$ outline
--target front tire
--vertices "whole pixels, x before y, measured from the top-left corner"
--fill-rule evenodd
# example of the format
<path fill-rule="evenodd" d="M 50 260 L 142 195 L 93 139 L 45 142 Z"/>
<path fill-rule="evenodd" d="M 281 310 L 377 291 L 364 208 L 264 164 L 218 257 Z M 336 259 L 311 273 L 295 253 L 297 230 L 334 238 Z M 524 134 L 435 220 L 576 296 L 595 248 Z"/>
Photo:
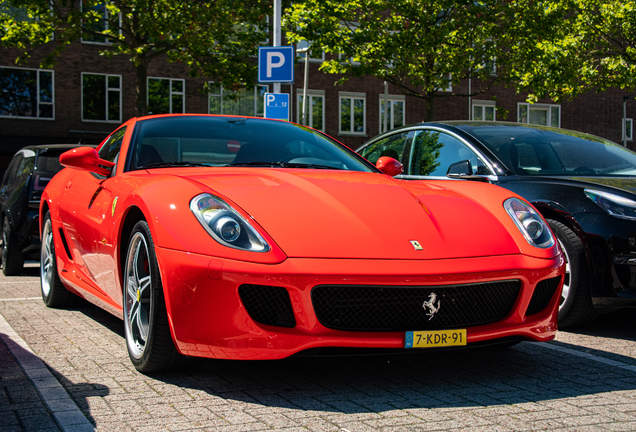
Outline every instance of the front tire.
<path fill-rule="evenodd" d="M 3 223 L 3 230 L 2 235 L 3 243 L 2 252 L 3 274 L 6 276 L 13 276 L 22 274 L 24 259 L 17 243 L 18 243 L 15 235 L 11 229 L 7 218 L 5 216 Z"/>
<path fill-rule="evenodd" d="M 148 224 L 144 221 L 139 221 L 133 228 L 128 245 L 125 264 L 123 306 L 125 334 L 127 346 L 130 358 L 136 369 L 143 373 L 157 372 L 171 370 L 177 367 L 181 359 L 181 355 L 177 351 L 171 336 L 167 315 L 161 279 L 156 257 L 154 245 Z"/>
<path fill-rule="evenodd" d="M 41 289 L 43 301 L 47 307 L 56 308 L 62 308 L 68 306 L 72 299 L 72 293 L 67 290 L 63 285 L 60 279 L 57 271 L 56 256 L 52 225 L 50 214 L 48 211 L 43 224 L 41 252 L 40 257 L 40 275 Z"/>
<path fill-rule="evenodd" d="M 566 263 L 566 270 L 558 317 L 558 324 L 560 328 L 571 327 L 589 322 L 597 316 L 591 299 L 590 274 L 583 244 L 580 238 L 568 227 L 559 221 L 548 219 L 549 224 L 555 235 L 563 252 Z"/>

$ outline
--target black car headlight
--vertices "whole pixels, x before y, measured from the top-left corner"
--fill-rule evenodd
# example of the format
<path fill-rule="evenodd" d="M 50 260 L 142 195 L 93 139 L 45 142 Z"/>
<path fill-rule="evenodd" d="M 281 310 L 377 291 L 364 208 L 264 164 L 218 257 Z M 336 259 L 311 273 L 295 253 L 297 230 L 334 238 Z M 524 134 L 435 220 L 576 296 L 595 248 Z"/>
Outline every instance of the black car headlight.
<path fill-rule="evenodd" d="M 615 194 L 591 189 L 585 189 L 584 194 L 609 214 L 618 218 L 630 220 L 636 220 L 636 201 Z"/>
<path fill-rule="evenodd" d="M 193 198 L 190 204 L 190 208 L 197 219 L 209 234 L 218 242 L 223 245 L 234 248 L 248 251 L 259 252 L 268 252 L 270 247 L 260 234 L 253 228 L 247 220 L 228 204 L 220 198 L 210 194 L 204 193 Z"/>
<path fill-rule="evenodd" d="M 517 198 L 509 198 L 504 203 L 504 208 L 510 216 L 528 242 L 533 246 L 546 249 L 553 246 L 555 242 L 554 236 L 542 216 L 530 205 Z"/>

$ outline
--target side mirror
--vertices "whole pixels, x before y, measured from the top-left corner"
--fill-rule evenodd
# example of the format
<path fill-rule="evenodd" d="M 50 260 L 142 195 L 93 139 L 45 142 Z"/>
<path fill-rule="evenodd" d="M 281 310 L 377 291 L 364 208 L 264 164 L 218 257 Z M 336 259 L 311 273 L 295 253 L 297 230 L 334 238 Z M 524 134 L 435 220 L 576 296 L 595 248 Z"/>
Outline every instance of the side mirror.
<path fill-rule="evenodd" d="M 471 176 L 473 173 L 472 166 L 469 160 L 461 160 L 463 161 L 456 162 L 450 165 L 447 171 L 447 177 L 454 178 L 459 178 L 463 176 Z"/>
<path fill-rule="evenodd" d="M 60 157 L 60 164 L 66 167 L 76 169 L 90 171 L 105 176 L 109 176 L 113 167 L 115 166 L 115 163 L 105 160 L 99 158 L 96 150 L 91 147 L 78 147 L 64 152 Z"/>
<path fill-rule="evenodd" d="M 403 165 L 397 160 L 388 156 L 383 156 L 378 159 L 376 163 L 376 167 L 383 173 L 392 177 L 403 173 L 404 169 Z"/>

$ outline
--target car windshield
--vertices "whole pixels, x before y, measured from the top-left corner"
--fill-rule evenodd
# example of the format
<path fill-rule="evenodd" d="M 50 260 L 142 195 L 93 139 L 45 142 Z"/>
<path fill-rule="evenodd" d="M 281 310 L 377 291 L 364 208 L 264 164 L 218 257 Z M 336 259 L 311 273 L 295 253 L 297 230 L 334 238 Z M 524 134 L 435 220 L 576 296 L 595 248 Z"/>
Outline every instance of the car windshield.
<path fill-rule="evenodd" d="M 350 150 L 326 136 L 306 127 L 291 123 L 253 118 L 202 116 L 176 116 L 149 119 L 140 121 L 135 131 L 135 139 L 130 161 L 130 170 L 179 166 L 201 166 L 222 167 L 231 166 L 254 167 L 278 167 L 349 170 L 374 172 L 374 168 Z"/>
<path fill-rule="evenodd" d="M 636 176 L 636 153 L 610 141 L 592 135 L 551 128 L 540 128 L 520 126 L 484 125 L 477 126 L 469 125 L 458 126 L 476 137 L 498 156 L 505 165 L 518 175 L 551 176 Z"/>

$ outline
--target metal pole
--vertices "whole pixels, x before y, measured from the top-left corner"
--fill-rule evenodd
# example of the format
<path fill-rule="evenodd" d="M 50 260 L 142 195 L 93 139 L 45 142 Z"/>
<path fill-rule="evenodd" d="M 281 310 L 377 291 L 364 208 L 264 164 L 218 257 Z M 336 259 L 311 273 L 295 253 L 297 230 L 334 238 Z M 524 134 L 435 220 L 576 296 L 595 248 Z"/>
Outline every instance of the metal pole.
<path fill-rule="evenodd" d="M 305 52 L 305 62 L 304 77 L 303 96 L 302 119 L 302 124 L 307 125 L 306 115 L 307 109 L 307 101 L 308 79 L 309 52 L 308 46 Z"/>
<path fill-rule="evenodd" d="M 388 98 L 388 82 L 384 80 L 384 101 L 383 99 L 384 107 L 383 129 L 382 133 L 383 132 L 387 132 L 388 130 L 388 117 L 389 113 Z"/>
<path fill-rule="evenodd" d="M 273 23 L 273 47 L 281 46 L 281 0 L 274 0 Z M 281 83 L 273 83 L 273 93 L 281 93 Z"/>
<path fill-rule="evenodd" d="M 623 116 L 622 127 L 623 143 L 624 147 L 627 147 L 627 143 L 626 124 L 626 102 L 628 98 L 628 96 L 623 96 Z"/>

